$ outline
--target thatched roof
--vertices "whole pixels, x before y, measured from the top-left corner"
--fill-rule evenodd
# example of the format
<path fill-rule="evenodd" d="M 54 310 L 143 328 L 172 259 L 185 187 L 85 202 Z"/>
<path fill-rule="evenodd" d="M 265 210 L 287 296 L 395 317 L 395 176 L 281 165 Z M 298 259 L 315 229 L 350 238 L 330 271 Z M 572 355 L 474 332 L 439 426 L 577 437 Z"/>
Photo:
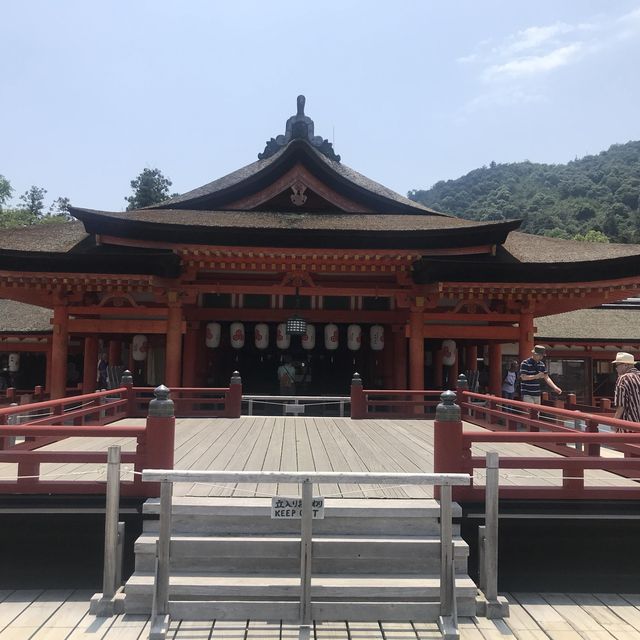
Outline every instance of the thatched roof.
<path fill-rule="evenodd" d="M 546 340 L 579 341 L 583 340 L 596 341 L 640 341 L 640 309 L 617 309 L 597 308 L 595 309 L 584 309 L 571 312 L 537 318 L 535 322 L 537 327 L 536 339 L 541 341 Z"/>
<path fill-rule="evenodd" d="M 8 300 L 0 299 L 0 333 L 35 333 L 52 332 L 52 326 L 50 322 L 54 312 L 50 309 L 14 301 Z"/>
<path fill-rule="evenodd" d="M 47 224 L 41 224 L 24 227 L 0 229 L 0 249 L 6 249 L 26 251 L 67 252 L 76 248 L 89 237 L 82 223 L 77 221 L 63 223 Z"/>

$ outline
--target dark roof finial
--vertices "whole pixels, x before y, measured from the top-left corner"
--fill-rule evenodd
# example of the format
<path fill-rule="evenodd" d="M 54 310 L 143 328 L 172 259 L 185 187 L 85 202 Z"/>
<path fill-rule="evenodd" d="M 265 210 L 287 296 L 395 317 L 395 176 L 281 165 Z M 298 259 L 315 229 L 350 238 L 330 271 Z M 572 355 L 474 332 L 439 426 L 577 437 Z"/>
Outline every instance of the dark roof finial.
<path fill-rule="evenodd" d="M 297 98 L 297 112 L 296 116 L 299 118 L 304 116 L 304 109 L 306 100 L 305 96 L 301 94 Z"/>
<path fill-rule="evenodd" d="M 304 139 L 321 153 L 330 159 L 339 162 L 341 157 L 334 152 L 332 145 L 328 140 L 314 134 L 314 123 L 312 119 L 305 115 L 304 110 L 306 99 L 304 95 L 297 96 L 297 110 L 296 115 L 290 117 L 286 123 L 285 134 L 272 138 L 267 142 L 264 151 L 257 156 L 261 160 L 271 157 L 295 139 Z"/>

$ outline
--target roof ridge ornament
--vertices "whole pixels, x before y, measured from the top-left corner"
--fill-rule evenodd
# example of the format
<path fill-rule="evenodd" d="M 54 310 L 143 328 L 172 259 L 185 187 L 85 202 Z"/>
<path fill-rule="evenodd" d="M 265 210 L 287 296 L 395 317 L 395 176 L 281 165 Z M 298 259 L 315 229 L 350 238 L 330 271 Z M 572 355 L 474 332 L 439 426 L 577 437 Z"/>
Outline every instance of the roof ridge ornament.
<path fill-rule="evenodd" d="M 287 121 L 284 135 L 280 135 L 267 141 L 264 151 L 257 156 L 260 160 L 268 158 L 274 155 L 288 144 L 295 139 L 302 139 L 307 141 L 321 153 L 333 161 L 340 162 L 340 156 L 335 153 L 331 142 L 319 136 L 314 136 L 314 123 L 312 119 L 305 115 L 304 110 L 306 99 L 304 95 L 297 96 L 297 111 L 295 115 L 290 117 Z"/>

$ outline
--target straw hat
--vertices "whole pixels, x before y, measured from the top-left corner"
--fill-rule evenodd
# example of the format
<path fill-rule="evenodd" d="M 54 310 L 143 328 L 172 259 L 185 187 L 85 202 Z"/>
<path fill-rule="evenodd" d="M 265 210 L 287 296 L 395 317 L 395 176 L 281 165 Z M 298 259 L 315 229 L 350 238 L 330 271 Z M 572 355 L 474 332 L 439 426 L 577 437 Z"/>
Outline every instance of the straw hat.
<path fill-rule="evenodd" d="M 618 352 L 616 358 L 611 364 L 625 364 L 632 365 L 636 364 L 636 362 L 633 355 L 629 353 L 625 352 Z"/>
<path fill-rule="evenodd" d="M 545 347 L 541 345 L 535 345 L 532 350 L 531 352 L 532 354 L 544 356 L 546 353 L 546 347 Z"/>

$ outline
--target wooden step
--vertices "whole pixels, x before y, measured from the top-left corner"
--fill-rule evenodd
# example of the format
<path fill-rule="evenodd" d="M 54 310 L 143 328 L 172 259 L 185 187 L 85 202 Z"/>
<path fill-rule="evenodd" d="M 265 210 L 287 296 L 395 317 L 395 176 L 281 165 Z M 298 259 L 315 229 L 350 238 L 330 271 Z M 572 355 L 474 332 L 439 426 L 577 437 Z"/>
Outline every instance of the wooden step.
<path fill-rule="evenodd" d="M 325 499 L 325 519 L 313 521 L 313 530 L 319 534 L 410 535 L 439 535 L 439 505 L 435 500 L 329 499 Z M 292 534 L 300 532 L 300 520 L 271 520 L 271 500 L 266 498 L 219 498 L 180 497 L 174 499 L 172 515 L 172 531 L 178 533 L 219 534 L 223 535 L 272 533 Z M 159 514 L 159 502 L 156 498 L 145 501 L 143 512 L 149 519 Z M 143 530 L 151 533 L 158 531 L 158 521 L 146 519 Z M 454 517 L 461 517 L 461 508 L 455 503 L 452 508 Z M 459 534 L 459 525 L 454 524 L 454 534 Z"/>
<path fill-rule="evenodd" d="M 172 620 L 202 621 L 261 620 L 294 624 L 299 623 L 299 606 L 298 602 L 280 601 L 169 601 L 169 610 Z M 435 602 L 366 602 L 323 601 L 311 603 L 311 617 L 317 623 L 341 620 L 356 620 L 360 622 L 409 622 L 432 623 L 437 621 L 440 615 L 440 604 Z M 472 611 L 475 613 L 475 602 Z"/>
<path fill-rule="evenodd" d="M 336 573 L 342 571 L 357 573 L 437 573 L 440 566 L 440 542 L 438 537 L 392 537 L 356 536 L 342 537 L 316 536 L 313 545 L 313 573 Z M 296 571 L 299 566 L 300 539 L 296 536 L 198 536 L 176 535 L 171 540 L 171 571 L 190 571 L 245 572 L 254 570 L 258 566 L 266 572 L 284 573 Z M 136 570 L 151 571 L 155 564 L 156 535 L 144 533 L 135 542 Z M 457 572 L 465 572 L 469 550 L 467 543 L 458 538 L 455 542 Z"/>
<path fill-rule="evenodd" d="M 423 603 L 436 602 L 439 598 L 439 576 L 408 577 L 404 575 L 375 575 L 369 576 L 343 574 L 337 575 L 313 576 L 311 594 L 312 601 L 342 602 L 362 605 L 387 602 L 398 606 L 405 603 Z M 170 600 L 188 600 L 224 602 L 233 601 L 244 601 L 249 605 L 254 602 L 283 601 L 297 602 L 300 594 L 300 579 L 298 575 L 249 574 L 245 575 L 204 575 L 179 573 L 170 576 Z M 135 573 L 127 583 L 125 604 L 126 612 L 131 614 L 146 613 L 150 610 L 153 584 L 152 573 Z M 457 576 L 456 581 L 459 615 L 475 615 L 475 603 L 476 585 L 466 576 Z M 257 618 L 255 613 L 248 617 Z"/>

